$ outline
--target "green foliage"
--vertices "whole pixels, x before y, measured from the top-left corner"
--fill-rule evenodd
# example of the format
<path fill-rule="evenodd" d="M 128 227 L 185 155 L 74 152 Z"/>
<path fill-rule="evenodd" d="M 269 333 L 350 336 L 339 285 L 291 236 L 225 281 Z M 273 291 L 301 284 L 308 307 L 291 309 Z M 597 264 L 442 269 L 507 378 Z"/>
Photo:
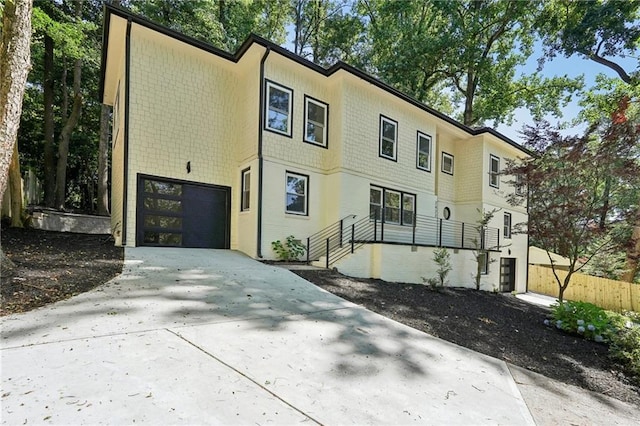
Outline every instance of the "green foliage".
<path fill-rule="evenodd" d="M 566 302 L 554 305 L 552 315 L 553 321 L 545 320 L 545 324 L 555 327 L 569 333 L 580 335 L 589 340 L 609 344 L 609 357 L 620 364 L 628 374 L 640 380 L 640 314 L 633 312 L 626 312 L 621 314 L 603 309 L 590 303 L 582 302 Z"/>
<path fill-rule="evenodd" d="M 271 242 L 272 249 L 276 252 L 278 259 L 285 261 L 297 260 L 305 253 L 306 247 L 298 240 L 292 235 L 291 235 L 286 238 L 285 244 L 278 240 Z"/>
<path fill-rule="evenodd" d="M 473 275 L 476 290 L 480 290 L 480 286 L 485 256 L 489 256 L 489 249 L 498 249 L 501 247 L 485 247 L 483 244 L 484 235 L 489 224 L 495 215 L 495 214 L 501 210 L 497 208 L 489 211 L 484 211 L 478 210 L 480 216 L 476 222 L 474 228 L 477 234 L 471 240 L 474 247 L 473 251 L 473 255 L 476 262 L 476 271 Z M 487 260 L 487 263 L 491 263 L 496 260 Z"/>
<path fill-rule="evenodd" d="M 435 286 L 433 280 L 428 280 L 428 283 L 433 287 L 439 286 L 440 287 L 444 287 L 447 282 L 446 280 L 447 276 L 452 269 L 451 261 L 449 252 L 445 247 L 434 249 L 433 256 L 433 261 L 438 265 L 438 269 L 436 270 L 437 276 L 435 280 Z"/>

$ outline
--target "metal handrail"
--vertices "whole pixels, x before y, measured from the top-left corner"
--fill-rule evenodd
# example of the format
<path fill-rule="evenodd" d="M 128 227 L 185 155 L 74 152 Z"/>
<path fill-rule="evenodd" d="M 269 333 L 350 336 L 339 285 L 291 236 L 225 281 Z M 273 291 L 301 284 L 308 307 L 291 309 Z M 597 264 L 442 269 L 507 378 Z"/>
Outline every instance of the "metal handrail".
<path fill-rule="evenodd" d="M 455 249 L 469 249 L 495 251 L 499 251 L 499 229 L 489 227 L 479 228 L 477 224 L 453 221 L 428 216 L 414 215 L 412 224 L 404 225 L 389 223 L 374 216 L 364 217 L 348 226 L 344 224 L 345 219 L 356 217 L 350 215 L 308 238 L 307 260 L 318 260 L 324 255 L 326 268 L 338 260 L 353 252 L 364 244 L 377 242 L 438 247 L 445 247 Z"/>

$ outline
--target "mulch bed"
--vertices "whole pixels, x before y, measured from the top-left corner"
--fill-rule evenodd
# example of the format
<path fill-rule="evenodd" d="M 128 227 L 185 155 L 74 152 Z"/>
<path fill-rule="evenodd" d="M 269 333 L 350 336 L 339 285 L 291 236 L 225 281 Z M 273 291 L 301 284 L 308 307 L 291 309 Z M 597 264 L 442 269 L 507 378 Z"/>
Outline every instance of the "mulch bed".
<path fill-rule="evenodd" d="M 455 289 L 433 290 L 425 285 L 393 283 L 372 279 L 362 279 L 350 278 L 333 271 L 323 270 L 294 270 L 295 273 L 330 292 L 401 323 L 443 339 L 493 357 L 497 358 L 557 380 L 597 392 L 640 406 L 640 384 L 631 382 L 609 358 L 607 346 L 563 333 L 555 329 L 545 326 L 543 322 L 550 312 L 548 308 L 527 303 L 510 294 L 497 294 L 467 289 Z"/>
<path fill-rule="evenodd" d="M 294 272 L 317 285 L 344 298 L 404 324 L 457 344 L 506 361 L 563 382 L 589 389 L 640 406 L 640 385 L 631 383 L 608 358 L 606 346 L 565 334 L 545 326 L 542 321 L 550 314 L 548 309 L 526 303 L 512 296 L 460 289 L 433 290 L 423 285 L 392 283 L 371 279 L 353 279 L 328 270 L 301 270 Z M 111 279 L 122 271 L 124 249 L 113 246 L 113 240 L 107 236 L 52 232 L 32 229 L 19 229 L 3 226 L 0 234 L 2 250 L 17 265 L 11 276 L 1 276 L 0 290 L 1 298 L 0 316 L 30 310 L 90 290 Z"/>
<path fill-rule="evenodd" d="M 2 251 L 17 265 L 10 275 L 3 274 L 0 280 L 0 316 L 26 311 L 55 302 L 92 289 L 110 280 L 122 271 L 124 249 L 114 246 L 114 241 L 110 236 L 100 235 L 64 233 L 29 229 L 11 228 L 3 224 L 0 236 Z"/>

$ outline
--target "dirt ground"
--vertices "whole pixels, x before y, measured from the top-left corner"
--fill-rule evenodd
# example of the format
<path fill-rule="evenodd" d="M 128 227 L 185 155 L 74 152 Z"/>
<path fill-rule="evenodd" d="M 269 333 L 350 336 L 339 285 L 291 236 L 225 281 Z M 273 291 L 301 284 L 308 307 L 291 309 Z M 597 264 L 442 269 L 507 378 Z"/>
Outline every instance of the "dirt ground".
<path fill-rule="evenodd" d="M 558 380 L 597 392 L 640 406 L 640 386 L 631 382 L 607 356 L 607 346 L 561 333 L 542 324 L 549 313 L 548 309 L 526 303 L 510 295 L 496 294 L 459 289 L 435 291 L 423 285 L 392 283 L 370 279 L 353 279 L 332 271 L 321 270 L 295 272 L 317 285 L 344 298 L 404 324 L 454 343 L 503 360 Z M 29 229 L 16 229 L 3 226 L 0 234 L 2 250 L 17 265 L 11 276 L 2 275 L 0 286 L 1 300 L 0 315 L 23 312 L 87 291 L 108 281 L 122 271 L 124 249 L 114 247 L 112 238 L 106 236 L 52 232 Z"/>
<path fill-rule="evenodd" d="M 0 234 L 0 239 L 3 252 L 17 265 L 10 276 L 3 275 L 0 280 L 0 293 L 1 299 L 0 316 L 29 310 L 55 302 L 89 290 L 112 279 L 122 271 L 124 249 L 115 247 L 111 236 L 66 233 L 27 229 L 10 228 L 3 224 Z"/>

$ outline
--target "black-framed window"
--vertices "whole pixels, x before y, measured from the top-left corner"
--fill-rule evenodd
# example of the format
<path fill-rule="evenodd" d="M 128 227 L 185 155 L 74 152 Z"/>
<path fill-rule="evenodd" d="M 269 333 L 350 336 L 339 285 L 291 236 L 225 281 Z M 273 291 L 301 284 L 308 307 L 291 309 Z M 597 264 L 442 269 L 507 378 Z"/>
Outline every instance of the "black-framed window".
<path fill-rule="evenodd" d="M 287 171 L 286 174 L 286 205 L 285 209 L 286 213 L 301 215 L 308 215 L 308 194 L 309 176 Z"/>
<path fill-rule="evenodd" d="M 431 172 L 431 159 L 432 141 L 432 137 L 419 131 L 417 133 L 417 152 L 416 156 L 417 160 L 417 168 L 426 171 Z"/>
<path fill-rule="evenodd" d="M 505 213 L 507 212 L 504 213 L 504 217 L 503 234 L 504 238 L 509 239 L 511 238 L 512 228 L 512 217 L 511 213 Z"/>
<path fill-rule="evenodd" d="M 445 152 L 442 152 L 441 163 L 441 170 L 442 172 L 447 174 L 452 175 L 454 174 L 454 156 Z"/>
<path fill-rule="evenodd" d="M 373 219 L 382 220 L 386 223 L 401 225 L 413 225 L 414 221 L 416 204 L 416 195 L 396 190 L 370 185 L 370 217 Z"/>
<path fill-rule="evenodd" d="M 500 180 L 499 176 L 500 166 L 500 158 L 494 155 L 490 155 L 490 159 L 489 170 L 490 168 L 489 177 L 489 182 L 490 186 L 495 188 L 499 188 Z"/>
<path fill-rule="evenodd" d="M 326 148 L 328 144 L 328 104 L 305 95 L 305 106 L 304 110 L 305 122 L 305 128 L 304 141 L 313 144 L 318 145 Z"/>
<path fill-rule="evenodd" d="M 291 137 L 292 133 L 293 92 L 291 89 L 268 80 L 266 81 L 265 118 L 265 129 Z"/>
<path fill-rule="evenodd" d="M 385 158 L 396 161 L 397 159 L 398 123 L 390 118 L 380 115 L 379 136 L 379 157 Z"/>
<path fill-rule="evenodd" d="M 515 191 L 516 195 L 522 196 L 526 194 L 526 189 L 525 187 L 524 178 L 522 174 L 516 174 L 515 179 Z"/>
<path fill-rule="evenodd" d="M 477 260 L 480 264 L 480 274 L 483 275 L 487 275 L 489 271 L 489 253 L 487 252 L 479 252 Z"/>
<path fill-rule="evenodd" d="M 250 167 L 242 171 L 241 180 L 241 211 L 248 211 L 250 208 L 250 200 L 251 178 L 251 174 Z"/>

